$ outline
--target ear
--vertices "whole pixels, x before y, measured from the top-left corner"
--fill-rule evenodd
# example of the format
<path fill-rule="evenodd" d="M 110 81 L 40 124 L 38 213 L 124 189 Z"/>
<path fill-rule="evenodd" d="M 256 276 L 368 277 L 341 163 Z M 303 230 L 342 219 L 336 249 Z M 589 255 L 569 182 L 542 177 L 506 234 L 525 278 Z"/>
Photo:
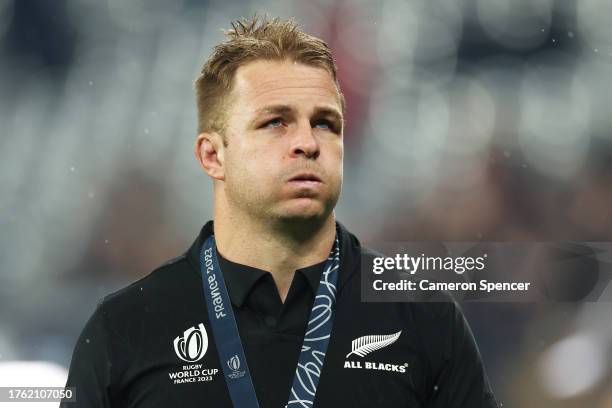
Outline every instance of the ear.
<path fill-rule="evenodd" d="M 195 144 L 195 155 L 201 166 L 210 177 L 217 180 L 224 180 L 224 162 L 223 158 L 224 148 L 222 136 L 215 132 L 210 133 L 206 132 L 198 135 Z"/>

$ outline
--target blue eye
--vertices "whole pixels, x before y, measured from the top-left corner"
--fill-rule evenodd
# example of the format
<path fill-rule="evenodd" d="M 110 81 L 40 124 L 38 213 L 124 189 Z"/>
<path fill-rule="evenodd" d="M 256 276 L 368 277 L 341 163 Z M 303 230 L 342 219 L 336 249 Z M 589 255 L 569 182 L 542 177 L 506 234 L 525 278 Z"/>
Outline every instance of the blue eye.
<path fill-rule="evenodd" d="M 264 124 L 264 127 L 277 127 L 282 125 L 282 119 L 278 118 L 276 118 L 269 121 Z"/>
<path fill-rule="evenodd" d="M 331 131 L 335 133 L 338 133 L 339 131 L 334 123 L 328 120 L 319 120 L 314 123 L 314 127 L 317 128 Z"/>

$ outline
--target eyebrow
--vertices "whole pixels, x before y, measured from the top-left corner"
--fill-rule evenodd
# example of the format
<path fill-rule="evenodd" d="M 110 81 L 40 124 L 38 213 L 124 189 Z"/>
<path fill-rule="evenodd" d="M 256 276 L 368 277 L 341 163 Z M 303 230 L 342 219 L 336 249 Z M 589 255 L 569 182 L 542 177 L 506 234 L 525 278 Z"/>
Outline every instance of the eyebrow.
<path fill-rule="evenodd" d="M 294 107 L 290 105 L 271 105 L 269 106 L 265 106 L 255 111 L 254 117 L 251 123 L 255 123 L 263 115 L 271 114 L 282 115 L 292 115 L 295 111 Z M 337 109 L 324 107 L 316 107 L 312 117 L 323 117 L 327 116 L 335 120 L 341 125 L 344 123 L 343 116 Z"/>

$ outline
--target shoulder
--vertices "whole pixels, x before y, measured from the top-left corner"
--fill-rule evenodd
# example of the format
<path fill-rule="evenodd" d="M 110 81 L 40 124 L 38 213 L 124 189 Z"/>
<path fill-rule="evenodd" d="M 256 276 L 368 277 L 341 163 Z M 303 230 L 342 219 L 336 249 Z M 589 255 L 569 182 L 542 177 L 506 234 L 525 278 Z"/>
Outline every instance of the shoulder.
<path fill-rule="evenodd" d="M 411 299 L 408 295 L 404 295 L 395 293 L 390 294 L 369 292 L 371 295 L 381 298 L 379 300 L 389 304 L 390 307 L 403 309 L 404 313 L 409 313 L 413 318 L 415 323 L 419 325 L 439 330 L 444 326 L 450 327 L 455 321 L 458 315 L 462 315 L 461 309 L 456 300 L 450 293 L 444 291 L 432 290 L 424 293 L 420 292 L 418 299 Z M 360 286 L 362 291 L 366 291 L 361 295 L 367 294 L 372 283 L 379 275 L 373 274 L 371 266 L 376 258 L 386 258 L 387 256 L 381 252 L 371 248 L 360 246 L 361 262 L 355 278 L 362 280 Z M 391 274 L 390 280 L 399 280 L 402 278 L 397 271 L 393 272 L 386 271 L 385 274 Z"/>
<path fill-rule="evenodd" d="M 362 258 L 373 259 L 379 257 L 385 257 L 385 255 L 378 251 L 361 245 L 360 249 Z"/>
<path fill-rule="evenodd" d="M 120 289 L 107 295 L 101 299 L 99 307 L 105 314 L 120 315 L 124 315 L 135 312 L 143 308 L 148 308 L 150 305 L 162 303 L 166 300 L 174 298 L 186 287 L 192 286 L 194 282 L 197 282 L 198 277 L 185 255 L 181 255 L 166 262 L 159 266 L 143 277 Z"/>
<path fill-rule="evenodd" d="M 404 316 L 408 324 L 413 324 L 426 338 L 440 336 L 442 332 L 446 334 L 454 330 L 458 323 L 462 323 L 462 312 L 453 296 L 447 292 L 430 290 L 418 301 L 410 300 L 408 296 L 399 296 L 395 293 L 386 293 L 377 292 L 374 300 L 368 296 L 374 292 L 368 290 L 378 275 L 372 274 L 372 266 L 375 258 L 387 258 L 385 254 L 375 249 L 362 245 L 357 237 L 348 231 L 343 225 L 339 223 L 349 258 L 355 258 L 344 264 L 355 272 L 349 274 L 349 290 L 352 294 L 352 298 L 377 310 L 382 307 L 391 316 L 395 315 Z M 401 279 L 397 275 L 391 279 Z"/>

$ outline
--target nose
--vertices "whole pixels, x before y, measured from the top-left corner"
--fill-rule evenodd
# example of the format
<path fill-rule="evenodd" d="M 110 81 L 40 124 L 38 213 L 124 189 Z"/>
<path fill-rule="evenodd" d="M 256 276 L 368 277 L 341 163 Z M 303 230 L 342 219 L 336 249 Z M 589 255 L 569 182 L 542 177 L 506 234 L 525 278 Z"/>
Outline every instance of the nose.
<path fill-rule="evenodd" d="M 314 133 L 309 121 L 305 123 L 300 123 L 292 136 L 291 155 L 295 157 L 302 155 L 308 158 L 316 159 L 320 153 L 320 149 L 319 142 Z"/>

